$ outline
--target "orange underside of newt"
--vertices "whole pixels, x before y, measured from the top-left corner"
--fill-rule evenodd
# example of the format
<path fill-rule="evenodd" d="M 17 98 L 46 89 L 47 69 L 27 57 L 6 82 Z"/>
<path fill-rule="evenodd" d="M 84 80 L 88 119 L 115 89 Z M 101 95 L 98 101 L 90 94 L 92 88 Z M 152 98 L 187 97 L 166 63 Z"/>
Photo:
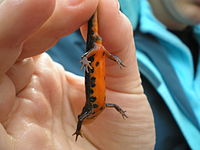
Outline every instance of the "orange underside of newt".
<path fill-rule="evenodd" d="M 81 62 L 83 66 L 85 69 L 85 81 L 86 101 L 85 105 L 83 108 L 81 113 L 78 117 L 77 129 L 73 135 L 77 135 L 75 140 L 77 140 L 78 136 L 81 135 L 81 127 L 83 123 L 89 123 L 95 119 L 106 107 L 114 108 L 121 114 L 123 118 L 127 118 L 125 111 L 121 109 L 118 105 L 109 103 L 106 103 L 106 96 L 105 75 L 105 57 L 107 57 L 112 60 L 119 64 L 122 67 L 124 67 L 121 60 L 118 57 L 111 54 L 106 50 L 102 44 L 102 38 L 99 36 L 98 31 L 98 27 L 97 10 L 95 13 L 90 19 L 88 23 L 88 34 L 87 39 L 86 52 L 82 57 Z"/>

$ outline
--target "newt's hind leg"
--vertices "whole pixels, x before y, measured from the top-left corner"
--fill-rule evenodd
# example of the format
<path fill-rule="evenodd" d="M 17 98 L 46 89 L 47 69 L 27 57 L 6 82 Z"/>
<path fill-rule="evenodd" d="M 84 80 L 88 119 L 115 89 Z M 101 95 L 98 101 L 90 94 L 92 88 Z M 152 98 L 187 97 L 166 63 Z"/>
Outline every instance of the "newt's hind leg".
<path fill-rule="evenodd" d="M 90 111 L 88 112 L 81 113 L 78 117 L 78 121 L 77 126 L 75 133 L 71 134 L 73 135 L 71 136 L 76 135 L 75 141 L 77 141 L 79 134 L 82 138 L 81 130 L 82 124 L 85 118 L 86 118 L 92 113 Z"/>
<path fill-rule="evenodd" d="M 106 106 L 106 107 L 113 108 L 114 108 L 122 115 L 123 119 L 128 118 L 128 117 L 125 112 L 127 112 L 125 110 L 121 109 L 118 105 L 114 104 L 107 103 Z"/>
<path fill-rule="evenodd" d="M 83 121 L 78 120 L 77 128 L 75 132 L 75 133 L 72 134 L 72 136 L 76 135 L 75 141 L 77 141 L 79 134 L 82 138 L 81 129 L 81 128 Z"/>

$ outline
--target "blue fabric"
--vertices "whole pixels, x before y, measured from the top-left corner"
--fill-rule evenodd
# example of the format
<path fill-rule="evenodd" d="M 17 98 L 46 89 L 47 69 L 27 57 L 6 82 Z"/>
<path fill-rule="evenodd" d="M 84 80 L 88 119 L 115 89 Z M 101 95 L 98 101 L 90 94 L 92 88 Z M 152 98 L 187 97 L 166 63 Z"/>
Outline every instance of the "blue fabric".
<path fill-rule="evenodd" d="M 130 20 L 134 30 L 137 26 L 138 21 L 139 17 L 138 13 L 139 14 L 140 7 L 139 3 L 140 5 L 140 0 L 119 0 L 120 6 L 120 7 L 123 12 L 129 19 Z M 134 10 L 133 8 L 134 6 Z"/>
<path fill-rule="evenodd" d="M 61 64 L 62 64 L 65 69 L 66 70 L 75 73 L 75 74 L 83 76 L 84 74 L 83 70 L 80 70 L 81 66 L 80 61 L 80 59 L 84 52 L 85 48 L 85 43 L 82 37 L 81 36 L 79 31 L 77 31 L 61 39 L 53 48 L 46 52 L 52 57 L 52 59 L 55 61 Z"/>
<path fill-rule="evenodd" d="M 178 128 L 177 124 L 171 114 L 171 113 L 163 100 L 163 99 L 152 85 L 149 80 L 146 77 L 145 78 L 143 73 L 141 73 L 141 75 L 142 85 L 144 89 L 144 93 L 146 94 L 149 103 L 153 112 L 154 119 L 156 131 L 156 141 L 155 150 L 188 150 L 190 149 L 188 144 L 182 134 L 179 127 Z M 141 65 L 138 66 L 141 67 Z"/>
<path fill-rule="evenodd" d="M 151 61 L 160 72 L 161 75 L 165 83 L 159 82 L 162 83 L 158 86 L 156 86 L 155 81 L 149 80 L 157 90 L 162 97 L 172 113 L 177 115 L 174 117 L 179 124 L 180 129 L 185 129 L 187 130 L 183 133 L 188 136 L 186 137 L 192 137 L 195 133 L 197 138 L 198 136 L 198 131 L 196 132 L 191 132 L 191 131 L 196 128 L 193 128 L 193 124 L 191 124 L 191 120 L 189 120 L 190 116 L 186 116 L 178 107 L 179 100 L 183 101 L 187 101 L 190 100 L 185 94 L 177 76 L 174 69 L 169 62 L 168 58 L 166 57 L 167 55 L 163 52 L 166 48 L 161 45 L 157 44 L 157 40 L 153 38 L 147 34 L 141 34 L 141 35 L 136 32 L 135 35 L 136 46 L 139 50 L 139 52 L 141 52 Z M 158 133 L 156 129 L 156 132 L 157 137 L 156 148 L 160 147 L 159 143 L 164 142 L 160 140 L 160 136 L 164 138 L 168 135 L 174 135 L 170 132 L 178 132 L 176 131 L 170 131 L 168 127 L 167 129 L 160 133 Z M 141 60 L 137 60 L 139 61 L 139 66 L 142 73 L 144 75 L 149 79 L 153 75 L 155 79 L 155 77 L 150 70 L 148 72 L 144 71 L 148 68 L 144 63 L 142 67 L 140 64 L 141 64 Z M 160 128 L 161 127 L 157 127 L 164 121 L 161 119 L 155 124 L 157 128 L 155 129 Z M 159 114 L 154 113 L 155 123 L 157 119 L 157 118 L 161 116 L 161 114 L 157 115 Z M 194 143 L 196 148 L 198 148 L 198 139 L 196 143 Z M 150 102 L 152 101 L 152 97 L 147 97 Z M 157 101 L 161 99 L 156 99 L 153 101 Z M 151 47 L 151 51 L 149 51 L 149 47 Z M 186 122 L 181 124 L 180 123 L 184 121 Z M 178 146 L 179 146 L 177 142 L 176 148 Z M 153 109 L 153 112 L 155 112 L 155 109 Z M 166 117 L 165 120 L 169 120 Z M 192 128 L 187 128 L 187 127 L 191 127 Z M 155 106 L 156 102 L 154 102 Z M 171 123 L 170 125 L 167 126 L 171 126 Z M 148 73 L 151 72 L 150 74 Z M 162 129 L 164 128 L 163 126 Z M 175 149 L 175 144 L 174 147 Z"/>
<path fill-rule="evenodd" d="M 140 15 L 139 23 L 140 25 L 139 30 L 144 34 L 150 34 L 154 36 L 158 39 L 158 43 L 165 47 L 165 50 L 161 51 L 166 55 L 169 60 L 170 64 L 174 69 L 176 74 L 178 77 L 184 93 L 188 99 L 184 101 L 184 99 L 178 99 L 172 96 L 172 91 L 171 93 L 166 84 L 168 84 L 164 79 L 161 74 L 160 70 L 155 66 L 154 62 L 139 49 L 137 49 L 138 60 L 143 62 L 147 68 L 149 68 L 157 77 L 162 84 L 156 89 L 161 95 L 168 106 L 174 117 L 181 129 L 191 148 L 194 149 L 199 149 L 200 147 L 200 115 L 200 84 L 200 65 L 198 62 L 198 67 L 195 79 L 194 74 L 192 56 L 187 46 L 183 43 L 174 35 L 167 30 L 166 27 L 153 16 L 151 8 L 147 0 L 141 0 Z M 196 26 L 194 29 L 198 42 L 199 40 L 200 34 L 199 26 Z M 152 48 L 151 52 L 156 53 Z M 148 74 L 146 74 L 146 75 L 148 79 Z M 183 93 L 177 93 L 181 95 Z"/>

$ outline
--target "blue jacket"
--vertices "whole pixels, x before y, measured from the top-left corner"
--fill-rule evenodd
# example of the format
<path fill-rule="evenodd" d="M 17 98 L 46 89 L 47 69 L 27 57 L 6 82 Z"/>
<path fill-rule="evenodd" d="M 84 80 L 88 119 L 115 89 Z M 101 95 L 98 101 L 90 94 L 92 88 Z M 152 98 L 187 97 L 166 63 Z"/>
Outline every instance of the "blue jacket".
<path fill-rule="evenodd" d="M 191 54 L 187 46 L 174 35 L 167 30 L 166 27 L 153 16 L 151 8 L 147 0 L 121 0 L 121 9 L 129 18 L 134 28 L 140 33 L 135 35 L 138 61 L 140 71 L 143 75 L 153 87 L 158 95 L 156 99 L 160 99 L 164 102 L 168 109 L 170 114 L 174 118 L 175 122 L 174 124 L 169 121 L 167 125 L 167 121 L 162 121 L 170 118 L 165 115 L 161 115 L 161 111 L 154 114 L 157 133 L 157 140 L 156 149 L 167 149 L 166 144 L 162 141 L 170 140 L 171 136 L 175 130 L 180 130 L 189 145 L 191 149 L 200 149 L 200 83 L 200 64 L 199 62 L 195 78 L 194 77 L 193 63 Z M 78 31 L 60 40 L 54 48 L 48 52 L 54 60 L 64 65 L 65 69 L 73 72 L 79 75 L 83 75 L 83 73 L 80 69 L 80 58 L 84 51 L 85 47 L 84 42 L 80 35 L 79 31 Z M 194 33 L 200 45 L 200 26 L 196 26 L 194 29 Z M 154 38 L 151 43 L 150 37 L 140 39 L 140 36 L 147 35 L 147 33 L 153 36 Z M 178 126 L 178 128 L 167 128 L 172 124 L 172 126 Z M 151 47 L 151 44 L 156 49 L 147 49 L 147 47 Z M 170 149 L 177 149 L 179 148 L 172 145 Z M 168 145 L 173 143 L 173 141 L 167 143 Z M 145 39 L 147 44 L 146 48 L 144 40 Z M 152 106 L 153 112 L 156 112 L 153 107 Z M 157 129 L 160 125 L 161 130 Z"/>
<path fill-rule="evenodd" d="M 182 42 L 175 35 L 168 31 L 166 27 L 153 16 L 151 8 L 147 0 L 141 0 L 138 14 L 141 16 L 138 20 L 139 26 L 139 31 L 144 34 L 150 34 L 154 36 L 157 40 L 158 45 L 162 45 L 162 50 L 157 49 L 153 49 L 149 50 L 150 54 L 141 50 L 140 47 L 137 47 L 137 55 L 138 61 L 143 64 L 140 68 L 140 70 L 146 78 L 147 77 L 152 84 L 154 86 L 165 102 L 177 123 L 179 127 L 191 148 L 192 149 L 200 149 L 200 58 L 198 62 L 197 71 L 195 77 L 194 76 L 193 62 L 191 53 L 187 46 Z M 175 81 L 166 79 L 166 76 L 171 76 L 171 71 L 165 74 L 162 73 L 170 67 L 174 70 L 174 75 L 179 79 Z M 151 54 L 157 55 L 155 54 L 159 53 L 157 56 L 157 60 L 165 55 L 168 62 L 168 67 L 165 60 L 160 60 L 159 64 L 165 64 L 163 66 L 164 70 L 156 64 L 156 58 L 152 58 Z M 194 33 L 200 46 L 200 25 L 194 27 Z M 151 73 L 151 77 L 147 71 L 146 73 L 147 68 Z M 159 80 L 159 86 L 156 84 Z M 131 12 L 127 12 L 129 16 Z M 173 91 L 170 89 L 174 88 Z M 179 87 L 176 86 L 179 84 Z"/>

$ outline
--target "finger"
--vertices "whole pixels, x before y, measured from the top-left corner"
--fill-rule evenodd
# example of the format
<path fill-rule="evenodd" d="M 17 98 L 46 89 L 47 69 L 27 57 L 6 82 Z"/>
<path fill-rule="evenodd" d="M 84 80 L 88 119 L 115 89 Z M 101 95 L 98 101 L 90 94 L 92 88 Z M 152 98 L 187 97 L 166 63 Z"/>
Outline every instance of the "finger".
<path fill-rule="evenodd" d="M 58 72 L 57 69 L 54 64 L 50 58 L 47 54 L 43 54 L 38 56 L 33 59 L 34 61 L 35 69 L 28 84 L 24 89 L 17 94 L 17 98 L 18 97 L 22 99 L 20 105 L 21 108 L 18 108 L 18 111 L 22 113 L 20 114 L 23 115 L 29 118 L 33 121 L 35 121 L 42 124 L 42 123 L 46 124 L 46 121 L 51 119 L 52 111 L 53 108 L 59 106 L 61 102 L 62 98 L 62 89 L 59 81 L 61 80 Z M 59 109 L 56 111 L 60 111 Z"/>
<path fill-rule="evenodd" d="M 14 146 L 13 141 L 12 143 L 13 138 L 12 140 L 11 136 L 9 136 L 3 126 L 0 124 L 0 149 L 3 150 L 13 150 Z"/>
<path fill-rule="evenodd" d="M 34 63 L 32 58 L 29 58 L 25 59 L 16 63 L 8 70 L 7 74 L 14 84 L 15 86 L 16 93 L 18 93 L 20 91 L 29 83 L 31 76 L 33 73 L 35 69 Z"/>
<path fill-rule="evenodd" d="M 59 83 L 60 80 L 57 72 L 52 62 L 47 55 L 43 54 L 43 55 L 36 57 L 33 59 L 35 67 L 34 73 L 32 75 L 29 82 L 24 89 L 19 92 L 16 96 L 15 100 L 18 104 L 15 107 L 9 114 L 9 118 L 6 122 L 5 125 L 10 134 L 19 136 L 26 131 L 22 128 L 20 128 L 20 126 L 27 127 L 29 126 L 27 125 L 33 123 L 48 129 L 51 127 L 50 121 L 52 118 L 52 112 L 57 113 L 52 109 L 53 105 L 54 107 L 58 107 L 59 104 L 60 106 L 61 98 L 61 93 L 62 91 Z M 61 112 L 61 109 L 56 110 Z"/>
<path fill-rule="evenodd" d="M 44 0 L 40 1 L 32 0 L 22 0 L 18 1 L 14 0 L 5 0 L 7 1 L 3 1 L 0 5 L 0 20 L 1 24 L 0 33 L 0 75 L 8 70 L 9 67 L 14 63 L 21 52 L 21 45 L 24 40 L 38 28 L 40 27 L 42 23 L 46 21 L 46 20 L 51 14 L 54 8 L 54 0 Z"/>
<path fill-rule="evenodd" d="M 6 121 L 10 112 L 12 109 L 14 105 L 15 92 L 15 88 L 11 80 L 5 75 L 3 75 L 0 80 L 0 121 L 1 123 Z"/>
<path fill-rule="evenodd" d="M 75 118 L 77 118 L 77 114 L 80 114 L 83 106 L 84 106 L 85 100 L 85 95 L 84 82 L 84 78 L 82 77 L 69 72 L 66 72 L 66 79 L 70 87 L 68 90 L 69 98 L 70 101 L 71 99 L 71 104 L 75 115 Z"/>
<path fill-rule="evenodd" d="M 119 10 L 118 2 L 115 0 L 101 0 L 99 4 L 98 10 L 99 12 L 98 16 L 99 20 L 99 31 L 101 36 L 103 40 L 103 44 L 107 50 L 111 52 L 113 54 L 119 56 L 123 63 L 126 67 L 120 69 L 120 67 L 113 62 L 109 60 L 106 60 L 107 65 L 106 66 L 106 76 L 107 88 L 120 92 L 129 93 L 135 93 L 142 92 L 142 90 L 140 84 L 140 80 L 139 75 L 136 58 L 135 52 L 135 48 L 133 38 L 133 33 L 132 29 L 131 24 L 125 15 L 122 14 Z M 86 35 L 86 26 L 83 26 L 82 30 L 84 35 Z"/>
<path fill-rule="evenodd" d="M 57 0 L 55 10 L 52 16 L 48 21 L 48 22 L 43 25 L 41 29 L 32 36 L 25 44 L 23 48 L 23 52 L 20 58 L 23 58 L 35 55 L 40 53 L 46 50 L 51 47 L 56 43 L 59 38 L 72 32 L 79 28 L 84 22 L 86 22 L 95 10 L 97 5 L 98 0 L 78 0 L 74 1 L 70 0 Z"/>
<path fill-rule="evenodd" d="M 23 143 L 15 144 L 18 149 L 47 149 L 51 149 L 52 145 L 52 141 L 51 137 L 54 136 L 57 140 L 62 138 L 66 138 L 66 134 L 63 130 L 62 122 L 65 126 L 69 121 L 71 124 L 72 113 L 70 108 L 63 110 L 63 106 L 67 106 L 63 103 L 63 99 L 67 101 L 68 94 L 64 92 L 68 91 L 62 85 L 66 85 L 66 81 L 63 68 L 57 65 L 55 65 L 47 54 L 43 54 L 33 58 L 36 68 L 34 73 L 31 79 L 29 84 L 17 95 L 17 100 L 19 103 L 15 110 L 10 115 L 9 119 L 6 124 L 6 128 L 9 133 L 14 137 L 23 141 Z M 63 114 L 66 110 L 68 113 Z M 70 126 L 66 129 L 69 130 Z M 67 107 L 71 107 L 68 104 Z M 62 121 L 64 117 L 65 121 Z M 65 142 L 61 143 L 65 145 Z M 23 144 L 27 142 L 29 144 Z M 37 148 L 35 146 L 40 146 Z M 47 146 L 49 147 L 42 147 Z"/>

